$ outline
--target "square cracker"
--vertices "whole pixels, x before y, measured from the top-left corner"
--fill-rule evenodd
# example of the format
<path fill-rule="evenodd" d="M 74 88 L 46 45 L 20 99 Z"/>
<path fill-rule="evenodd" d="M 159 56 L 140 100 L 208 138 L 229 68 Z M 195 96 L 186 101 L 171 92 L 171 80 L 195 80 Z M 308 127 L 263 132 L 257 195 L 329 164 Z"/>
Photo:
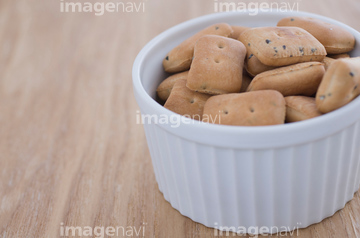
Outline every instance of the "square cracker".
<path fill-rule="evenodd" d="M 212 36 L 205 36 L 199 39 L 195 46 L 194 54 L 194 58 L 188 75 L 187 86 L 190 90 L 214 95 L 219 94 L 235 93 L 240 92 L 242 84 L 242 79 L 243 67 L 246 54 L 246 48 L 241 42 L 233 39 L 217 36 Z"/>
<path fill-rule="evenodd" d="M 321 62 L 327 54 L 325 48 L 318 40 L 305 30 L 297 27 L 261 27 L 257 28 L 253 28 L 242 33 L 239 39 L 246 46 L 248 50 L 251 50 L 256 57 L 264 64 L 270 66 L 284 66 L 299 63 L 313 61 L 317 61 Z"/>
<path fill-rule="evenodd" d="M 198 120 L 202 120 L 203 110 L 205 103 L 210 97 L 210 95 L 200 93 L 192 91 L 186 87 L 186 78 L 179 78 L 175 83 L 169 97 L 165 103 L 164 107 L 176 113 Z"/>

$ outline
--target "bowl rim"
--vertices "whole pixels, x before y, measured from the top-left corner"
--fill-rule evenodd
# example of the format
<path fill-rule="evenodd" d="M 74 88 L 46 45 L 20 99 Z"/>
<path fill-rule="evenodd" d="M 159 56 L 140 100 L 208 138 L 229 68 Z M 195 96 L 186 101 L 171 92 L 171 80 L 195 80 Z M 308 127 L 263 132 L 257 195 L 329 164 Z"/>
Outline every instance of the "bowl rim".
<path fill-rule="evenodd" d="M 156 124 L 170 133 L 198 143 L 215 145 L 220 147 L 255 148 L 284 147 L 291 145 L 317 140 L 336 133 L 343 129 L 353 125 L 360 120 L 360 96 L 348 104 L 332 112 L 326 114 L 319 117 L 299 122 L 278 125 L 266 126 L 253 126 L 255 127 L 241 126 L 222 125 L 200 122 L 192 119 L 188 119 L 192 123 L 185 123 L 181 122 L 177 128 L 169 124 Z M 154 47 L 177 32 L 186 30 L 189 25 L 199 25 L 216 19 L 220 22 L 226 22 L 222 18 L 249 14 L 248 10 L 246 12 L 219 12 L 197 17 L 174 26 L 153 38 L 150 42 L 146 44 L 138 54 L 134 62 L 132 70 L 133 86 L 135 97 L 142 112 L 150 112 L 156 115 L 165 115 L 169 117 L 179 115 L 165 108 L 153 99 L 146 91 L 141 80 L 141 73 L 145 63 L 144 60 Z M 360 33 L 349 26 L 333 19 L 316 14 L 301 11 L 287 12 L 263 12 L 259 10 L 259 14 L 251 17 L 266 16 L 282 17 L 291 16 L 304 16 L 316 18 L 343 27 L 352 33 L 357 41 L 360 41 Z"/>

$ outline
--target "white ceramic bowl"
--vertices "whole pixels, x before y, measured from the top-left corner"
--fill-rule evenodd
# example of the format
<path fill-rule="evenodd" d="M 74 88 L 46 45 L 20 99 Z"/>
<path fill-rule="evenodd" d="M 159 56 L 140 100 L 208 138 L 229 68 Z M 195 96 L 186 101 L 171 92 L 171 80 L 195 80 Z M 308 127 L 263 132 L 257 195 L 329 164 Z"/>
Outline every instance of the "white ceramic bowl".
<path fill-rule="evenodd" d="M 147 140 L 158 185 L 166 200 L 182 214 L 206 226 L 225 230 L 230 228 L 247 227 L 287 227 L 291 230 L 295 228 L 302 228 L 321 221 L 343 207 L 351 199 L 359 187 L 360 131 L 360 97 L 349 104 L 335 111 L 320 117 L 302 122 L 276 126 L 258 127 L 241 127 L 207 124 L 194 121 L 190 123 L 182 123 L 177 127 L 172 124 L 150 123 L 144 125 Z M 162 69 L 162 60 L 171 49 L 200 30 L 212 24 L 224 22 L 234 25 L 240 25 L 252 27 L 261 26 L 275 26 L 280 19 L 287 16 L 311 16 L 341 26 L 351 32 L 357 39 L 356 49 L 350 55 L 360 56 L 360 33 L 337 21 L 321 16 L 303 12 L 281 13 L 260 13 L 256 16 L 250 16 L 246 13 L 229 12 L 213 14 L 197 18 L 175 26 L 154 38 L 141 50 L 133 65 L 133 85 L 136 99 L 142 114 L 173 117 L 175 114 L 161 106 L 154 100 L 157 86 L 167 76 Z M 252 233 L 259 233 L 254 228 Z"/>

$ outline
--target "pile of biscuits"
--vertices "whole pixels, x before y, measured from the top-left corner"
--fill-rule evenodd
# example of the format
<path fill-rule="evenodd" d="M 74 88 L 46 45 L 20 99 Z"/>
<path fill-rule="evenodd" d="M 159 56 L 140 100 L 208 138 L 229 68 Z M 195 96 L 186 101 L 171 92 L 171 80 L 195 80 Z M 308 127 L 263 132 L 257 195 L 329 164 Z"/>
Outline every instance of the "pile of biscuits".
<path fill-rule="evenodd" d="M 217 124 L 245 126 L 256 126 L 275 125 L 306 120 L 319 116 L 337 109 L 347 104 L 360 94 L 360 58 L 351 58 L 347 53 L 355 48 L 355 39 L 353 35 L 341 27 L 308 17 L 288 17 L 279 21 L 276 27 L 266 27 L 250 28 L 238 26 L 231 26 L 225 23 L 212 25 L 189 38 L 173 49 L 166 55 L 163 61 L 164 71 L 173 74 L 160 83 L 157 89 L 157 94 L 160 100 L 164 103 L 164 107 L 174 112 L 194 119 Z"/>

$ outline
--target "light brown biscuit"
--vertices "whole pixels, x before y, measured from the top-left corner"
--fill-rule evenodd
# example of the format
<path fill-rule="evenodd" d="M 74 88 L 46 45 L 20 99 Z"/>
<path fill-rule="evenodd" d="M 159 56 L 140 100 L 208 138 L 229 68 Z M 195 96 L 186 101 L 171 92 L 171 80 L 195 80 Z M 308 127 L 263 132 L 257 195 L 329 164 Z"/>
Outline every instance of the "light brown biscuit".
<path fill-rule="evenodd" d="M 210 95 L 200 93 L 189 90 L 186 86 L 186 79 L 181 78 L 176 81 L 174 86 L 169 97 L 164 106 L 166 108 L 172 111 L 181 115 L 188 116 L 191 118 L 198 120 L 202 120 L 203 109 L 206 101 L 210 98 Z"/>
<path fill-rule="evenodd" d="M 241 42 L 233 39 L 217 36 L 205 36 L 200 38 L 196 44 L 194 52 L 194 58 L 188 75 L 187 86 L 190 90 L 211 94 L 216 94 L 237 93 L 241 90 L 244 59 L 246 54 L 246 49 Z"/>
<path fill-rule="evenodd" d="M 305 120 L 320 116 L 322 115 L 318 110 L 316 106 L 315 98 L 302 96 L 287 96 L 289 97 L 285 97 L 286 105 L 286 122 L 296 122 Z"/>
<path fill-rule="evenodd" d="M 161 100 L 166 101 L 168 98 L 175 83 L 178 79 L 187 79 L 188 73 L 190 71 L 186 71 L 181 73 L 175 74 L 170 76 L 160 83 L 160 84 L 157 89 L 157 94 Z"/>
<path fill-rule="evenodd" d="M 253 54 L 251 50 L 248 49 L 247 51 L 247 55 L 245 67 L 246 71 L 252 76 L 254 77 L 259 74 L 276 68 L 276 67 L 264 65 L 265 64 L 261 63 L 259 59 Z"/>
<path fill-rule="evenodd" d="M 360 94 L 360 57 L 355 58 L 339 59 L 334 61 L 326 72 L 322 81 L 319 87 L 316 97 L 316 103 L 319 111 L 323 113 L 327 113 L 337 109 L 349 103 Z"/>
<path fill-rule="evenodd" d="M 230 38 L 232 38 L 236 40 L 238 40 L 240 35 L 246 30 L 250 29 L 249 27 L 237 26 L 231 26 L 231 27 L 233 31 L 233 32 L 230 36 Z"/>
<path fill-rule="evenodd" d="M 328 55 L 328 57 L 335 59 L 346 58 L 350 58 L 350 55 L 345 53 L 344 54 L 340 54 Z"/>
<path fill-rule="evenodd" d="M 211 97 L 206 103 L 204 108 L 203 121 L 216 124 L 246 126 L 262 126 L 283 124 L 285 120 L 285 112 L 286 110 L 284 97 L 279 92 L 272 90 L 265 90 L 263 91 L 249 92 L 237 94 L 220 95 Z"/>
<path fill-rule="evenodd" d="M 242 85 L 240 91 L 241 92 L 246 92 L 246 91 L 252 80 L 252 79 L 247 73 L 243 73 L 242 81 Z"/>
<path fill-rule="evenodd" d="M 315 94 L 321 81 L 325 71 L 323 64 L 318 62 L 308 62 L 279 68 L 269 71 L 263 73 L 256 76 L 252 81 L 247 90 L 248 91 L 256 91 L 260 90 L 271 89 L 276 90 L 280 92 L 285 96 L 291 96 L 298 95 L 311 96 Z"/>
<path fill-rule="evenodd" d="M 327 57 L 326 56 L 322 62 L 323 63 L 324 63 L 325 70 L 328 70 L 329 66 L 330 68 L 331 62 L 332 64 L 335 60 L 335 59 Z"/>
<path fill-rule="evenodd" d="M 279 21 L 278 26 L 290 26 L 299 27 L 307 31 L 320 41 L 324 46 L 328 54 L 334 54 L 345 53 L 350 51 L 354 49 L 355 43 L 355 39 L 353 35 L 349 32 L 343 28 L 339 26 L 325 22 L 321 20 L 308 17 L 288 17 Z"/>
<path fill-rule="evenodd" d="M 284 66 L 303 62 L 316 61 L 321 62 L 327 54 L 324 47 L 318 40 L 305 30 L 297 27 L 260 27 L 258 28 L 253 28 L 242 33 L 239 39 L 246 46 L 248 50 L 251 50 L 256 57 L 264 64 L 270 66 Z"/>
<path fill-rule="evenodd" d="M 166 72 L 173 73 L 184 71 L 189 69 L 192 61 L 194 51 L 194 47 L 198 39 L 199 39 L 203 36 L 208 35 L 217 35 L 226 37 L 230 36 L 233 32 L 232 28 L 228 24 L 224 23 L 220 23 L 211 26 L 201 31 L 184 41 L 179 45 L 173 49 L 168 53 L 163 61 L 163 66 Z"/>

